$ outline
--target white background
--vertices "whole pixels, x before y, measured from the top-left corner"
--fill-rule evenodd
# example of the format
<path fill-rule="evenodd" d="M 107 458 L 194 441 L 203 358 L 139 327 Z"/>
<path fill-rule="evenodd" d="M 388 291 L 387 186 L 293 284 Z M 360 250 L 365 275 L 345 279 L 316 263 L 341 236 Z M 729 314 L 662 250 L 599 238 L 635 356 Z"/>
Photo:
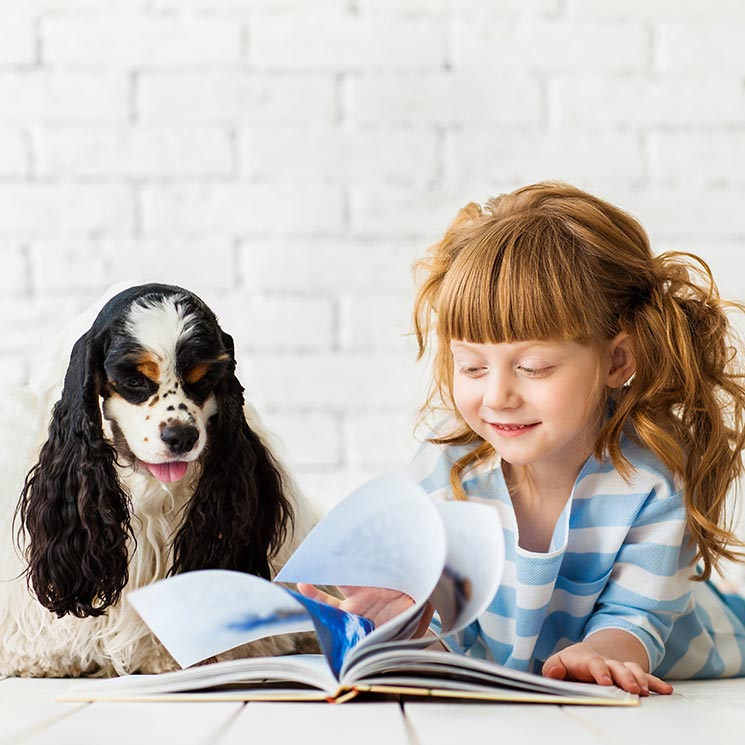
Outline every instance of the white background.
<path fill-rule="evenodd" d="M 409 266 L 443 230 L 460 206 L 535 180 L 558 177 L 595 192 L 634 212 L 650 232 L 655 250 L 689 249 L 709 260 L 725 293 L 745 300 L 745 2 L 738 0 L 33 0 L 0 0 L 0 389 L 25 381 L 35 355 L 65 323 L 115 282 L 156 280 L 184 285 L 207 300 L 240 347 L 239 372 L 248 395 L 285 444 L 292 466 L 306 492 L 331 504 L 368 476 L 407 462 L 415 447 L 412 432 L 415 411 L 424 397 L 424 375 L 407 332 L 413 289 Z"/>

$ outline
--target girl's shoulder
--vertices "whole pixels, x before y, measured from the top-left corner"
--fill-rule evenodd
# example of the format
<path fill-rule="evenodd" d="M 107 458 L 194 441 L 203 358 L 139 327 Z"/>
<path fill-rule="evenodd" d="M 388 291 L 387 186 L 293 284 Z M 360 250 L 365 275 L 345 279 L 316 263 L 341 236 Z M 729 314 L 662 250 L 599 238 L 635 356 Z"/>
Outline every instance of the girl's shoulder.
<path fill-rule="evenodd" d="M 581 492 L 589 496 L 594 493 L 619 494 L 636 494 L 647 499 L 681 498 L 683 487 L 682 479 L 672 473 L 652 451 L 644 447 L 627 435 L 623 435 L 620 442 L 621 452 L 631 468 L 625 476 L 617 469 L 608 454 L 601 460 L 590 458 L 579 476 L 577 485 Z"/>
<path fill-rule="evenodd" d="M 480 442 L 463 445 L 455 445 L 435 443 L 430 441 L 449 432 L 446 421 L 436 428 L 429 431 L 409 464 L 408 471 L 435 500 L 448 500 L 453 498 L 450 482 L 450 475 L 453 465 L 478 447 Z M 470 480 L 488 477 L 492 472 L 501 468 L 499 457 L 494 453 L 490 458 L 482 459 L 467 467 L 461 477 L 464 484 Z"/>

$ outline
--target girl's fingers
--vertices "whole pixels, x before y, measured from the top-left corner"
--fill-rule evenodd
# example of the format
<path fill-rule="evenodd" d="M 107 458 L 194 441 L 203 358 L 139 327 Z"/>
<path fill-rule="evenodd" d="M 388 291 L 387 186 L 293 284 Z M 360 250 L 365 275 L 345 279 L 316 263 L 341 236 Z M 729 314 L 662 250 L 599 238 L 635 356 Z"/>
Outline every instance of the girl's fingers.
<path fill-rule="evenodd" d="M 668 695 L 672 694 L 674 690 L 673 686 L 657 677 L 648 673 L 647 678 L 650 691 L 656 693 L 664 695 Z"/>
<path fill-rule="evenodd" d="M 612 686 L 616 679 L 612 675 L 607 661 L 601 657 L 597 656 L 592 658 L 587 661 L 587 670 L 590 677 L 598 684 L 604 686 Z"/>
<path fill-rule="evenodd" d="M 555 679 L 563 679 L 567 676 L 567 671 L 565 667 L 562 663 L 558 654 L 554 654 L 544 663 L 542 670 L 543 676 Z"/>
<path fill-rule="evenodd" d="M 626 662 L 625 665 L 633 674 L 639 687 L 639 695 L 644 696 L 649 696 L 649 678 L 653 676 L 648 675 L 639 664 L 634 662 Z"/>
<path fill-rule="evenodd" d="M 337 608 L 340 607 L 341 601 L 329 594 L 322 591 L 313 585 L 305 583 L 298 583 L 297 586 L 298 592 L 304 596 L 310 599 L 322 602 Z"/>
<path fill-rule="evenodd" d="M 633 671 L 623 662 L 612 660 L 608 660 L 608 666 L 612 674 L 615 685 L 631 693 L 643 695 L 644 688 L 639 682 Z"/>

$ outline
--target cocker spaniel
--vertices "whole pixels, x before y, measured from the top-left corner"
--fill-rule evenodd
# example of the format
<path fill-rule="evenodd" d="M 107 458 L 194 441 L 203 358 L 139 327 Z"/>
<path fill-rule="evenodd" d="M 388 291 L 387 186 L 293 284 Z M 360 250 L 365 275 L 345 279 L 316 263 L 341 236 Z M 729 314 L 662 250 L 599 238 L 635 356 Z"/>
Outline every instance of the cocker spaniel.
<path fill-rule="evenodd" d="M 0 507 L 0 675 L 53 676 L 101 675 L 164 671 L 176 665 L 124 599 L 129 591 L 168 575 L 203 568 L 229 568 L 270 578 L 310 529 L 314 514 L 278 461 L 252 409 L 244 405 L 243 388 L 237 378 L 233 339 L 222 331 L 213 312 L 193 293 L 170 285 L 147 284 L 122 291 L 106 303 L 87 332 L 73 346 L 59 400 L 51 407 L 61 376 L 47 369 L 47 382 L 7 400 L 0 415 L 0 465 L 3 469 Z M 292 651 L 291 640 L 260 641 L 234 652 L 232 656 Z"/>

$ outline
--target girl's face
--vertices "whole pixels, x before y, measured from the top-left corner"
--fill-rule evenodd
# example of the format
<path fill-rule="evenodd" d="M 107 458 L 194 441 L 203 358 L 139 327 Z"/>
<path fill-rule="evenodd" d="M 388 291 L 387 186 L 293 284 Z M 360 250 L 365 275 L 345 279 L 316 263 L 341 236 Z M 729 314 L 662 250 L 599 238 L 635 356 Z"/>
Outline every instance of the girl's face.
<path fill-rule="evenodd" d="M 494 448 L 505 461 L 516 466 L 555 466 L 563 472 L 567 467 L 576 466 L 578 470 L 592 451 L 601 421 L 601 400 L 613 361 L 612 354 L 600 356 L 594 348 L 571 341 L 530 341 L 514 343 L 482 344 L 452 340 L 451 347 L 454 362 L 453 391 L 455 405 L 468 425 Z"/>

